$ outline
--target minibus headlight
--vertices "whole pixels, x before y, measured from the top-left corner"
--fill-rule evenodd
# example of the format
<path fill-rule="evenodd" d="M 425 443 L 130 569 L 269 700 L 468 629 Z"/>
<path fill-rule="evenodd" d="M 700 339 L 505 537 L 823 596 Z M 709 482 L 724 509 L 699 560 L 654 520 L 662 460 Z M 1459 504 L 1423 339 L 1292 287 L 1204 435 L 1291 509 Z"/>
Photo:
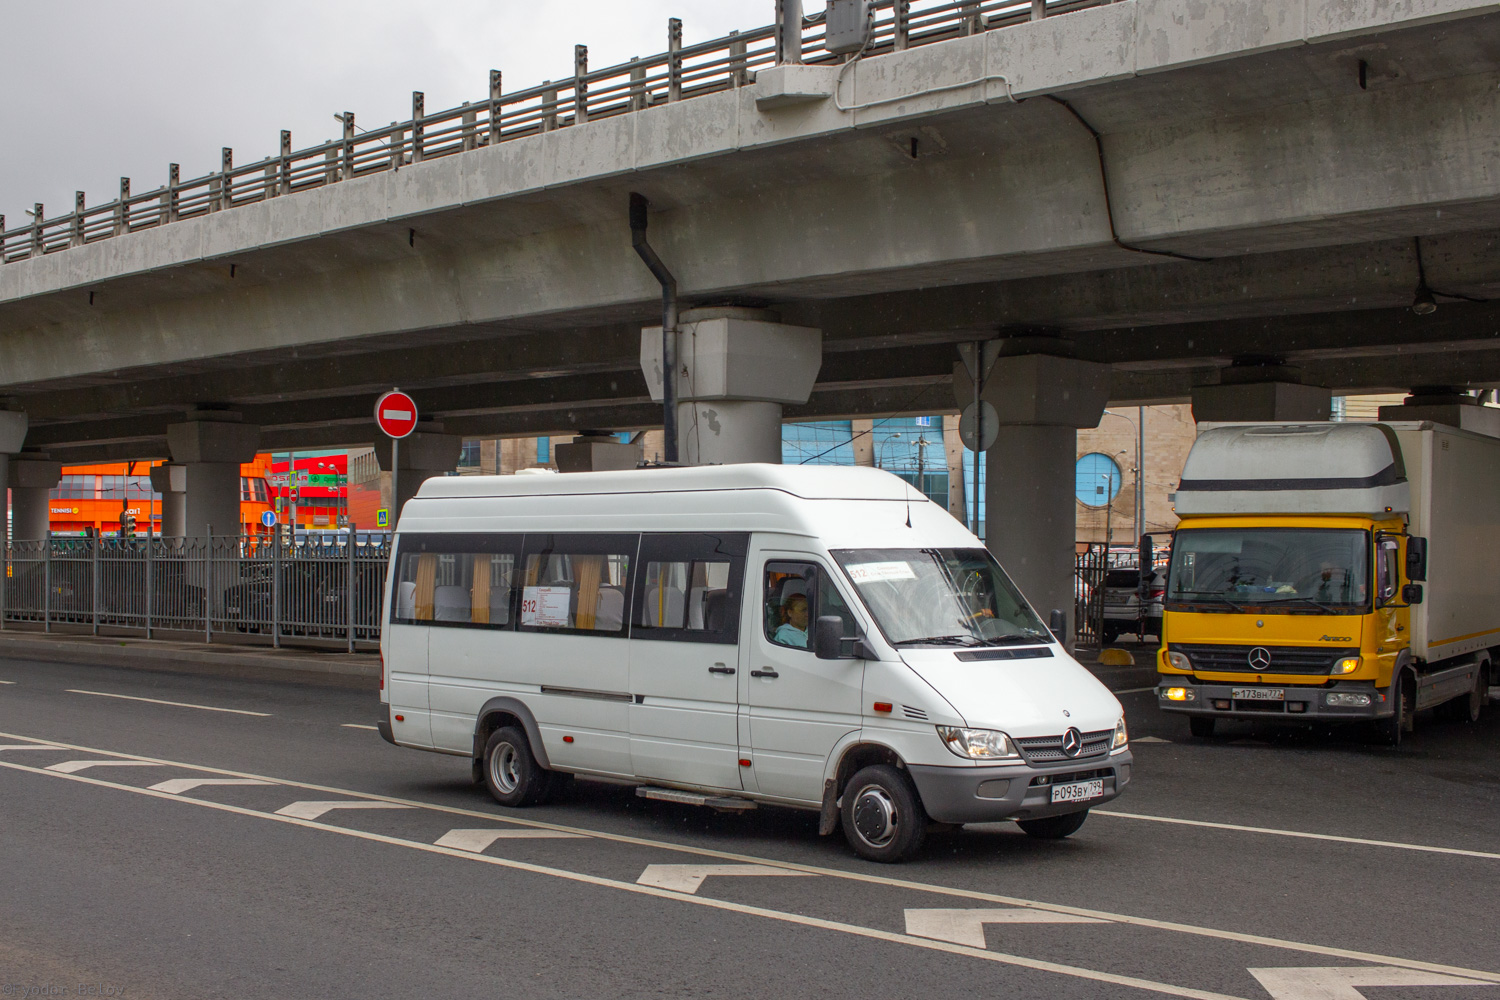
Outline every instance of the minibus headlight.
<path fill-rule="evenodd" d="M 1117 750 L 1125 748 L 1128 744 L 1128 734 L 1125 719 L 1122 717 L 1118 722 L 1115 728 L 1111 748 L 1113 750 Z"/>
<path fill-rule="evenodd" d="M 1340 659 L 1335 665 L 1332 671 L 1333 674 L 1339 675 L 1352 673 L 1359 669 L 1361 662 L 1361 658 L 1357 656 Z"/>
<path fill-rule="evenodd" d="M 1180 670 L 1187 670 L 1191 669 L 1191 664 L 1186 654 L 1178 651 L 1168 651 L 1167 656 L 1169 664 L 1174 668 Z"/>
<path fill-rule="evenodd" d="M 1020 754 L 1008 736 L 999 731 L 942 726 L 937 726 L 937 732 L 949 750 L 958 756 L 975 759 L 1018 759 Z"/>

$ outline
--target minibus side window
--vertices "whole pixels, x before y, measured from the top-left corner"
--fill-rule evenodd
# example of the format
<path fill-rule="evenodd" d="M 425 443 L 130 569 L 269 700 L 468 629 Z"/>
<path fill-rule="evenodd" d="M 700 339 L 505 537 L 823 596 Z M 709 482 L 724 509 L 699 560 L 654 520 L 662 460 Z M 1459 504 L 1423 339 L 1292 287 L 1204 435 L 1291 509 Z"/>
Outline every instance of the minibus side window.
<path fill-rule="evenodd" d="M 843 635 L 848 638 L 856 635 L 853 614 L 823 568 L 817 563 L 767 562 L 765 571 L 763 613 L 766 638 L 774 644 L 808 650 L 810 625 L 820 616 L 837 616 L 844 622 Z"/>
<path fill-rule="evenodd" d="M 674 533 L 643 535 L 641 544 L 640 571 L 635 588 L 636 598 L 631 617 L 633 638 L 642 639 L 736 644 L 748 535 L 741 533 Z"/>
<path fill-rule="evenodd" d="M 527 534 L 518 583 L 520 594 L 518 626 L 524 631 L 555 631 L 622 636 L 626 635 L 626 616 L 632 567 L 639 545 L 639 536 L 630 534 Z"/>
<path fill-rule="evenodd" d="M 517 559 L 521 536 L 431 535 L 405 536 L 401 541 L 392 606 L 392 623 L 497 628 L 510 628 L 512 623 Z"/>

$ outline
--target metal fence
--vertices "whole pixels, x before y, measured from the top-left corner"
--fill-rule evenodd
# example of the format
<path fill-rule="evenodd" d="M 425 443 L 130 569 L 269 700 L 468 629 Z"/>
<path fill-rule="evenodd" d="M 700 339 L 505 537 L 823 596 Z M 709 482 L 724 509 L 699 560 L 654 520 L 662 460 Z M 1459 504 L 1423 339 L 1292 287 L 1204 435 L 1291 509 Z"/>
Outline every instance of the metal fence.
<path fill-rule="evenodd" d="M 16 623 L 39 623 L 44 631 L 142 632 L 149 638 L 161 633 L 190 633 L 212 641 L 268 642 L 277 647 L 284 641 L 341 641 L 351 653 L 358 644 L 379 642 L 381 609 L 389 554 L 388 534 L 310 535 L 290 543 L 278 538 L 215 537 L 211 539 L 83 537 L 11 542 L 4 547 L 3 591 L 0 595 L 0 627 Z"/>
<path fill-rule="evenodd" d="M 748 85 L 758 70 L 783 63 L 838 64 L 851 57 L 826 51 L 823 13 L 786 23 L 785 12 L 802 4 L 776 3 L 778 23 L 685 47 L 680 19 L 669 19 L 666 52 L 601 69 L 589 68 L 587 46 L 577 45 L 572 75 L 513 93 L 503 93 L 501 72 L 490 70 L 488 99 L 428 115 L 421 92 L 413 92 L 411 119 L 370 130 L 357 129 L 353 112 L 342 113 L 342 137 L 293 152 L 290 131 L 281 131 L 279 155 L 235 167 L 231 148 L 222 149 L 220 171 L 182 181 L 177 163 L 169 165 L 166 185 L 133 194 L 129 178 L 122 178 L 117 199 L 87 208 L 84 192 L 77 192 L 72 213 L 46 219 L 43 204 L 35 204 L 29 224 L 8 229 L 0 214 L 0 265 L 246 205 L 505 141 Z M 862 56 L 866 58 L 1110 3 L 1118 0 L 875 0 L 873 34 Z"/>
<path fill-rule="evenodd" d="M 1107 546 L 1103 543 L 1079 543 L 1075 559 L 1075 616 L 1075 640 L 1079 646 L 1097 648 L 1102 647 L 1104 586 L 1109 565 Z"/>

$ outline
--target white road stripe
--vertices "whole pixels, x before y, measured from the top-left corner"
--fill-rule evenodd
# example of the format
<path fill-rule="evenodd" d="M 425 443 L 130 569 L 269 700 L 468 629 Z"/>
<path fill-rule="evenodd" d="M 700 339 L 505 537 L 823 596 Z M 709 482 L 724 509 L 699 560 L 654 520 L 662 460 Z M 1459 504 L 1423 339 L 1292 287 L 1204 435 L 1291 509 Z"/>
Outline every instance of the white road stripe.
<path fill-rule="evenodd" d="M 1500 860 L 1500 853 L 1389 841 L 1289 830 L 1147 815 L 1097 809 L 1092 809 L 1091 815 L 1203 828 L 1359 845 L 1477 858 L 1488 860 Z"/>
<path fill-rule="evenodd" d="M 274 782 L 257 779 L 227 778 L 180 778 L 164 781 L 148 787 L 154 790 L 176 795 L 204 786 L 272 786 Z"/>
<path fill-rule="evenodd" d="M 1196 1000 L 1246 1000 L 1239 997 L 986 950 L 810 916 L 693 895 L 581 873 L 413 841 L 200 799 L 182 798 L 135 786 L 125 785 L 83 775 L 68 775 L 1 761 L 0 768 L 52 776 L 235 814 L 270 820 L 374 842 L 460 858 L 504 868 L 559 878 L 582 884 L 639 894 L 812 928 L 845 933 L 854 936 L 975 958 L 1002 964 Z"/>
<path fill-rule="evenodd" d="M 347 728 L 363 730 L 378 731 L 378 727 L 373 725 L 355 724 L 342 724 L 341 728 Z"/>
<path fill-rule="evenodd" d="M 912 935 L 957 943 L 977 948 L 986 948 L 984 924 L 1033 924 L 1100 923 L 1108 922 L 1099 919 L 1023 908 L 995 909 L 921 909 L 909 908 L 904 911 L 906 932 Z"/>
<path fill-rule="evenodd" d="M 0 685 L 14 685 L 18 682 L 7 680 L 0 680 Z"/>
<path fill-rule="evenodd" d="M 317 819 L 328 812 L 336 810 L 348 810 L 409 809 L 413 807 L 390 802 L 374 801 L 315 801 L 309 800 L 294 802 L 275 811 L 277 815 L 313 820 Z"/>
<path fill-rule="evenodd" d="M 435 846 L 452 848 L 477 853 L 483 852 L 497 840 L 532 839 L 589 839 L 580 834 L 538 830 L 452 829 L 435 842 Z"/>
<path fill-rule="evenodd" d="M 66 688 L 66 692 L 162 705 L 257 717 L 270 717 L 269 713 L 258 712 L 186 703 L 119 694 Z"/>
<path fill-rule="evenodd" d="M 158 763 L 136 760 L 116 760 L 73 760 L 49 765 L 46 770 L 70 774 L 94 767 L 105 767 L 128 766 L 151 767 L 164 766 Z"/>
<path fill-rule="evenodd" d="M 1356 987 L 1420 986 L 1473 986 L 1488 985 L 1468 979 L 1399 968 L 1375 966 L 1370 967 L 1292 968 L 1251 968 L 1247 970 L 1258 980 L 1274 1000 L 1366 1000 Z"/>
<path fill-rule="evenodd" d="M 766 876 L 777 877 L 794 876 L 805 877 L 814 874 L 809 872 L 792 871 L 783 868 L 756 864 L 707 865 L 680 865 L 650 864 L 637 879 L 637 884 L 656 887 L 694 895 L 708 876 Z"/>
<path fill-rule="evenodd" d="M 1129 741 L 1133 744 L 1162 744 L 1171 743 L 1171 741 L 1160 738 L 1147 736 L 1149 737 L 1133 738 Z"/>
<path fill-rule="evenodd" d="M 457 807 L 283 779 L 266 778 L 285 787 L 363 798 L 519 827 L 576 833 L 603 841 L 645 847 L 725 861 L 762 864 L 840 879 L 990 903 L 1098 918 L 1106 921 L 1238 943 L 1258 945 L 1332 958 L 1422 970 L 1500 983 L 1500 973 L 1445 965 L 1401 957 L 1112 912 L 1089 909 L 841 869 L 814 866 L 584 828 L 578 828 Z M 266 776 L 137 755 L 130 758 L 226 776 L 262 778 Z M 79 775 L 70 779 L 163 797 L 159 793 Z M 56 749 L 129 757 L 119 752 L 57 742 Z M 268 815 L 199 799 L 177 800 L 254 815 Z M 34 767 L 0 761 L 0 768 L 39 773 L 50 773 Z M 0 739 L 38 739 L 24 735 L 0 732 Z M 409 844 L 370 833 L 369 838 Z M 345 828 L 329 827 L 337 831 L 366 836 Z M 526 868 L 523 862 L 505 862 L 513 867 Z M 317 828 L 322 825 L 287 819 Z M 452 854 L 451 849 L 437 849 Z"/>
<path fill-rule="evenodd" d="M 1153 686 L 1130 689 L 1112 691 L 1116 696 L 1124 694 L 1132 694 L 1148 692 L 1154 692 L 1158 689 L 1154 684 Z"/>
<path fill-rule="evenodd" d="M 0 751 L 17 750 L 51 750 L 56 751 L 70 748 L 41 744 L 8 744 L 4 745 L 0 745 Z"/>

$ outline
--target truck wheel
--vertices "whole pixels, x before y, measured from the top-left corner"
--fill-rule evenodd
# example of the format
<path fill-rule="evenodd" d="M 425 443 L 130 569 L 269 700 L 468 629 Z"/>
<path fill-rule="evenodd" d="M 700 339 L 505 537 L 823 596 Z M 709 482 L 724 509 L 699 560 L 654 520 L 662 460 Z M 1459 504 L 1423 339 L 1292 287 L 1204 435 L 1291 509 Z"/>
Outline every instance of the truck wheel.
<path fill-rule="evenodd" d="M 1392 747 L 1399 747 L 1403 733 L 1412 730 L 1411 718 L 1414 705 L 1414 695 L 1410 675 L 1403 671 L 1392 684 L 1391 693 L 1393 704 L 1393 714 L 1389 717 L 1377 720 L 1374 724 L 1377 741 Z"/>
<path fill-rule="evenodd" d="M 1211 717 L 1194 716 L 1189 718 L 1190 731 L 1193 737 L 1205 739 L 1212 738 L 1215 731 L 1216 718 Z"/>
<path fill-rule="evenodd" d="M 1029 836 L 1040 839 L 1063 839 L 1077 831 L 1083 824 L 1088 814 L 1088 809 L 1079 812 L 1031 820 L 1019 820 L 1017 825 Z"/>
<path fill-rule="evenodd" d="M 520 807 L 539 803 L 545 799 L 550 789 L 550 774 L 536 761 L 523 730 L 508 725 L 493 732 L 486 745 L 483 760 L 483 771 L 485 786 L 498 803 L 510 807 Z"/>
<path fill-rule="evenodd" d="M 1474 685 L 1467 698 L 1458 699 L 1453 703 L 1456 720 L 1473 724 L 1479 721 L 1485 703 L 1488 699 L 1488 680 L 1490 665 L 1486 662 L 1481 662 L 1476 672 Z"/>
<path fill-rule="evenodd" d="M 893 766 L 881 764 L 864 767 L 850 779 L 842 797 L 842 825 L 848 841 L 857 854 L 868 860 L 887 863 L 905 860 L 920 848 L 925 838 L 927 817 L 908 778 Z"/>

